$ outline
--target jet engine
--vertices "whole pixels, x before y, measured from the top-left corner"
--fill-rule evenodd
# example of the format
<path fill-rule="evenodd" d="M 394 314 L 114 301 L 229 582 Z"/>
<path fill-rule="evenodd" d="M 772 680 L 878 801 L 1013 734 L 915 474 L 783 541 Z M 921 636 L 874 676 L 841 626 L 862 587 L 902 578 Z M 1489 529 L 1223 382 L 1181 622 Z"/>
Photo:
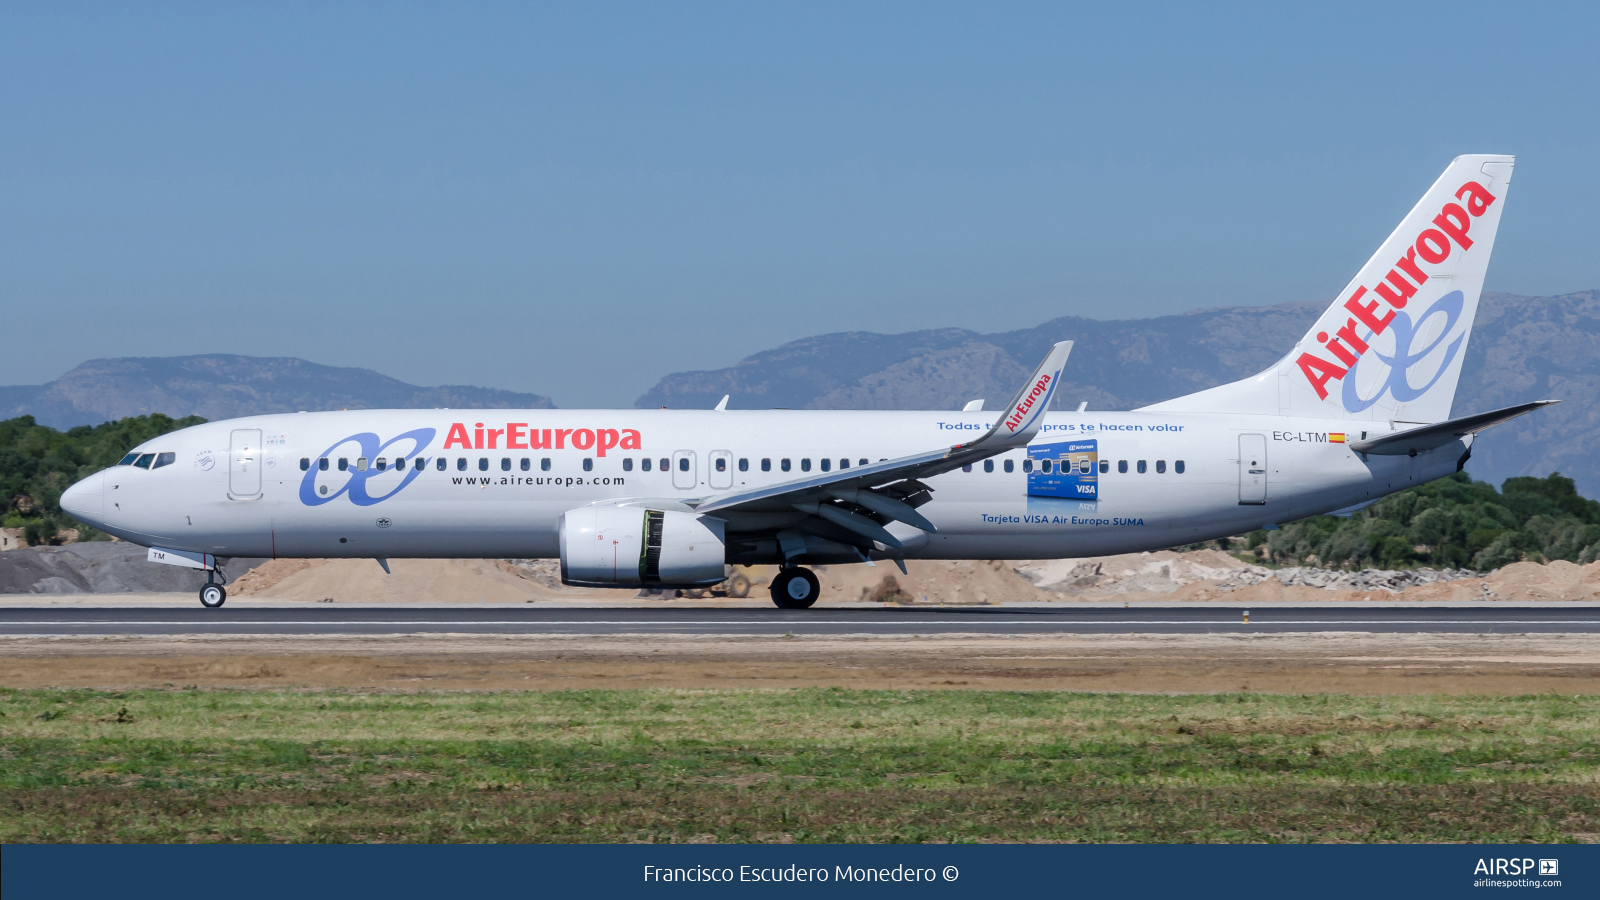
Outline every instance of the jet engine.
<path fill-rule="evenodd" d="M 688 586 L 714 584 L 725 579 L 724 521 L 686 511 L 648 509 L 644 506 L 603 505 L 582 507 L 564 512 L 559 527 L 562 583 L 579 586 Z"/>

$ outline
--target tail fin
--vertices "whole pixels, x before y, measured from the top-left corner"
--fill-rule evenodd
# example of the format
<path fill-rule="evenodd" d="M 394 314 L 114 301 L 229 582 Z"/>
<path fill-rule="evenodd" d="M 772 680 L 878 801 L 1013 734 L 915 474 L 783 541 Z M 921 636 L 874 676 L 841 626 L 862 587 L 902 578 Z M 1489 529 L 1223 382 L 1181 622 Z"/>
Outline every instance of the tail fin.
<path fill-rule="evenodd" d="M 1144 408 L 1153 411 L 1214 411 L 1433 424 L 1448 419 L 1514 163 L 1512 155 L 1469 155 L 1456 158 L 1307 333 L 1277 365 L 1257 376 Z"/>

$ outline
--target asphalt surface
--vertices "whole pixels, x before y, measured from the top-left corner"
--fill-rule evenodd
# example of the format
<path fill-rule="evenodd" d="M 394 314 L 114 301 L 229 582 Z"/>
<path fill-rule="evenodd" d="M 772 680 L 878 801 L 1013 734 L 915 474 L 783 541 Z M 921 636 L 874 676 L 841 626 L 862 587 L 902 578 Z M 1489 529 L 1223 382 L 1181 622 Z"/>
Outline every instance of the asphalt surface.
<path fill-rule="evenodd" d="M 822 609 L 802 611 L 771 609 L 438 609 L 329 609 L 15 608 L 0 610 L 0 635 L 166 635 L 189 634 L 362 635 L 418 633 L 547 634 L 628 634 L 632 633 L 796 635 L 981 633 L 986 634 L 1097 633 L 1267 633 L 1341 631 L 1404 633 L 1529 633 L 1600 632 L 1600 607 L 1525 607 L 1490 609 L 1390 607 L 1339 609 L 1324 607 L 1254 607 L 1245 623 L 1244 608 L 1089 609 Z"/>

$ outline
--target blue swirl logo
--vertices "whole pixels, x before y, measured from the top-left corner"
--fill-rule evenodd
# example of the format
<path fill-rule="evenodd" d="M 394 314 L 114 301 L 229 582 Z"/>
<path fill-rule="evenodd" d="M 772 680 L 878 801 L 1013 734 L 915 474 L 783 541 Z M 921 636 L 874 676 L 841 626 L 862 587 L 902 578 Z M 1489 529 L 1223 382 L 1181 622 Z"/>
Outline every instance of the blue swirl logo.
<path fill-rule="evenodd" d="M 1413 387 L 1408 378 L 1410 368 L 1431 354 L 1446 340 L 1461 317 L 1464 306 L 1464 292 L 1457 290 L 1444 295 L 1414 322 L 1406 312 L 1396 311 L 1389 328 L 1395 338 L 1393 356 L 1384 355 L 1373 348 L 1353 365 L 1343 379 L 1341 403 L 1351 413 L 1367 410 L 1387 393 L 1399 402 L 1409 402 L 1422 396 L 1445 375 L 1466 337 L 1464 331 L 1449 344 L 1433 377 L 1421 387 Z M 1357 370 L 1373 356 L 1390 367 L 1389 372 L 1370 399 L 1361 397 L 1357 387 Z M 1435 315 L 1445 315 L 1444 325 L 1433 340 L 1420 350 L 1412 350 L 1412 344 L 1424 324 Z M 1374 335 L 1369 331 L 1365 338 L 1370 341 Z"/>
<path fill-rule="evenodd" d="M 355 444 L 354 452 L 346 451 L 346 460 L 352 456 L 369 460 L 367 468 L 361 471 L 355 462 L 342 472 L 332 466 L 324 472 L 315 461 L 305 474 L 299 492 L 300 501 L 307 506 L 319 506 L 333 501 L 348 493 L 351 502 L 359 506 L 371 506 L 397 494 L 419 476 L 420 468 L 413 462 L 437 435 L 434 428 L 420 428 L 397 436 L 383 443 L 375 433 L 359 433 L 337 441 L 320 455 L 318 459 L 330 459 L 343 446 Z M 401 447 L 393 458 L 411 463 L 403 469 L 397 466 L 378 469 L 375 464 L 393 445 L 409 442 L 409 447 Z M 342 479 L 343 483 L 334 490 L 334 483 Z"/>

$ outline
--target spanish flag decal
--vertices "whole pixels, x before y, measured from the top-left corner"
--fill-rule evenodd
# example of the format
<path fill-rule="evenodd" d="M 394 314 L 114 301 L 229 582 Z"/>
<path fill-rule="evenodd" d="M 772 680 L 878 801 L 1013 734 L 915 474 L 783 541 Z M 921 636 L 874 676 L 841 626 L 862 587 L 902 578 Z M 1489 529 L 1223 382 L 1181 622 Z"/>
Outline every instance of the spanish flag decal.
<path fill-rule="evenodd" d="M 1345 443 L 1346 438 L 1344 433 L 1330 433 L 1328 439 L 1330 443 L 1339 444 Z"/>

